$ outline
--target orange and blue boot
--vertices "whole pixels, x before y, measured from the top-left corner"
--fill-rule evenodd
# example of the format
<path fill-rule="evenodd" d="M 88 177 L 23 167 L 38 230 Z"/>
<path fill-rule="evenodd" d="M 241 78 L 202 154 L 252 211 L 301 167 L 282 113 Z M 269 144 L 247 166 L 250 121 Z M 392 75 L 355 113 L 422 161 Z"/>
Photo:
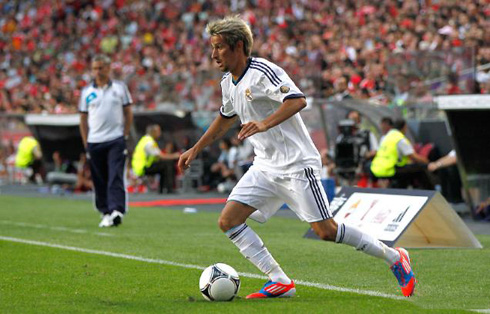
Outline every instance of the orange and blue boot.
<path fill-rule="evenodd" d="M 405 297 L 409 297 L 413 295 L 416 283 L 415 275 L 412 270 L 408 253 L 405 249 L 401 248 L 394 248 L 399 252 L 400 256 L 399 261 L 395 262 L 390 268 L 397 279 L 399 283 L 402 293 Z"/>
<path fill-rule="evenodd" d="M 252 293 L 245 298 L 250 299 L 255 299 L 274 298 L 293 297 L 296 291 L 294 282 L 292 280 L 290 284 L 285 284 L 278 282 L 267 281 L 259 292 Z"/>

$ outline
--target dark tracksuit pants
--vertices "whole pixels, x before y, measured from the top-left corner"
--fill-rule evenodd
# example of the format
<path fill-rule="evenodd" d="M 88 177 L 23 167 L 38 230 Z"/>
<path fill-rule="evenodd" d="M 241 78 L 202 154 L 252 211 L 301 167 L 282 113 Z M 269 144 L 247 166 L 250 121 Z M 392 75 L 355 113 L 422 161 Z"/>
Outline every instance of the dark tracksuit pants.
<path fill-rule="evenodd" d="M 126 144 L 123 136 L 112 141 L 100 143 L 88 143 L 87 149 L 90 155 L 90 166 L 92 178 L 94 186 L 95 196 L 95 203 L 97 210 L 104 214 L 109 214 L 116 210 L 124 214 L 126 211 L 127 197 L 124 180 L 125 167 L 125 163 L 127 155 Z"/>

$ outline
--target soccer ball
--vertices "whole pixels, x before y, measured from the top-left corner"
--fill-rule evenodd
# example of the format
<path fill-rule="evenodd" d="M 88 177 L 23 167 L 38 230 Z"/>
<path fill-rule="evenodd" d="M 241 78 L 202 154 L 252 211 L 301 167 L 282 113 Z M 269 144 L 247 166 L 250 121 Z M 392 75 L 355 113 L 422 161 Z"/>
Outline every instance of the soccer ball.
<path fill-rule="evenodd" d="M 229 265 L 221 263 L 217 263 L 206 268 L 201 275 L 199 282 L 200 291 L 205 299 L 209 301 L 231 301 L 238 294 L 240 286 L 240 280 L 237 272 Z"/>

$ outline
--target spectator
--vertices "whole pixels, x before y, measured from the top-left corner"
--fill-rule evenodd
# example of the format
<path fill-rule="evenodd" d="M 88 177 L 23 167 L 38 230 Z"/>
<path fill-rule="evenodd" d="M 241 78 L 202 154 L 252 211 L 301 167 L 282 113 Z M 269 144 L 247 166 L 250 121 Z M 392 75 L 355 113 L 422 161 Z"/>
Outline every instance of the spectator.
<path fill-rule="evenodd" d="M 69 160 L 64 158 L 59 151 L 55 151 L 52 155 L 54 166 L 54 170 L 47 173 L 47 182 L 51 185 L 62 188 L 62 191 L 70 189 L 76 184 L 77 180 L 77 170 Z"/>
<path fill-rule="evenodd" d="M 75 192 L 85 192 L 93 190 L 93 184 L 90 171 L 90 166 L 88 162 L 87 161 L 86 154 L 82 153 L 80 156 L 77 168 L 77 180 L 74 189 Z"/>
<path fill-rule="evenodd" d="M 68 173 L 75 173 L 78 171 L 77 170 L 71 162 L 71 161 L 63 157 L 62 153 L 58 152 L 60 151 L 54 151 L 52 155 L 54 166 L 54 170 L 55 172 Z"/>
<path fill-rule="evenodd" d="M 85 70 L 89 64 L 91 55 L 99 51 L 109 53 L 114 61 L 112 66 L 116 77 L 127 82 L 138 108 L 150 110 L 164 103 L 175 103 L 183 110 L 214 110 L 220 106 L 219 92 L 216 88 L 220 75 L 212 70 L 204 27 L 210 20 L 235 12 L 241 13 L 252 27 L 256 39 L 253 49 L 255 54 L 269 58 L 291 72 L 308 95 L 329 96 L 336 81 L 345 76 L 351 96 L 379 101 L 388 79 L 388 70 L 394 54 L 427 53 L 443 49 L 475 47 L 477 67 L 489 62 L 487 26 L 490 9 L 486 1 L 462 0 L 456 5 L 451 1 L 440 1 L 436 3 L 405 1 L 377 1 L 367 4 L 362 1 L 346 2 L 338 1 L 286 1 L 280 6 L 272 0 L 254 1 L 245 7 L 225 5 L 206 0 L 190 5 L 185 1 L 168 1 L 158 2 L 138 0 L 134 1 L 119 1 L 117 5 L 108 5 L 104 2 L 85 1 L 80 2 L 68 1 L 60 2 L 54 7 L 45 1 L 21 2 L 17 5 L 5 5 L 1 7 L 0 23 L 2 32 L 0 64 L 0 110 L 14 113 L 37 112 L 63 113 L 76 112 L 75 104 L 82 88 L 89 84 L 90 76 Z M 396 64 L 397 70 L 406 70 Z M 403 97 L 396 100 L 403 102 Z"/>
<path fill-rule="evenodd" d="M 154 124 L 147 127 L 146 134 L 139 141 L 134 150 L 131 163 L 133 172 L 136 176 L 141 177 L 147 175 L 159 175 L 159 193 L 162 194 L 165 188 L 167 193 L 173 193 L 175 184 L 175 161 L 179 158 L 180 154 L 170 147 L 172 145 L 166 145 L 167 152 L 162 151 L 160 150 L 156 141 L 161 137 L 161 129 L 159 125 Z"/>
<path fill-rule="evenodd" d="M 334 84 L 335 94 L 333 95 L 333 99 L 339 101 L 341 101 L 345 99 L 350 99 L 354 98 L 350 95 L 350 93 L 348 89 L 347 81 L 345 77 L 341 76 L 341 77 L 336 80 L 335 80 Z"/>
<path fill-rule="evenodd" d="M 449 82 L 448 87 L 446 93 L 450 95 L 459 94 L 463 93 L 458 85 L 458 77 L 456 73 L 453 72 L 448 75 L 448 80 Z"/>
<path fill-rule="evenodd" d="M 329 153 L 327 149 L 324 149 L 320 151 L 322 166 L 321 175 L 321 179 L 333 178 L 335 173 L 335 164 L 334 159 Z"/>
<path fill-rule="evenodd" d="M 488 221 L 490 221 L 490 197 L 478 205 L 475 210 L 475 215 L 476 219 Z"/>
<path fill-rule="evenodd" d="M 242 141 L 238 139 L 238 132 L 231 137 L 231 142 L 232 146 L 229 153 L 229 158 L 228 167 L 233 170 L 236 179 L 239 180 L 252 164 L 254 155 L 253 148 L 248 139 Z"/>
<path fill-rule="evenodd" d="M 0 146 L 0 185 L 6 182 L 8 178 L 8 174 L 7 155 L 6 149 Z"/>
<path fill-rule="evenodd" d="M 211 166 L 211 171 L 214 175 L 214 181 L 213 185 L 219 188 L 220 192 L 229 192 L 236 182 L 236 179 L 234 169 L 234 161 L 236 158 L 236 149 L 229 138 L 224 138 L 219 141 L 220 154 L 217 161 Z M 234 156 L 230 156 L 231 153 Z"/>

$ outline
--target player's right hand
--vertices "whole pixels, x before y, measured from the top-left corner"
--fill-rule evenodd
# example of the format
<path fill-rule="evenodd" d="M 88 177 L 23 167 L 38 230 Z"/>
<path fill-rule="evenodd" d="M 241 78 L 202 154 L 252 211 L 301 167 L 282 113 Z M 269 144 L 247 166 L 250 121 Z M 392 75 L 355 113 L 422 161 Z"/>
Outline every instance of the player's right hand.
<path fill-rule="evenodd" d="M 184 172 L 185 169 L 189 168 L 192 161 L 196 158 L 197 154 L 197 153 L 194 148 L 190 148 L 190 149 L 186 151 L 181 155 L 180 156 L 178 162 L 178 167 L 181 172 Z"/>

